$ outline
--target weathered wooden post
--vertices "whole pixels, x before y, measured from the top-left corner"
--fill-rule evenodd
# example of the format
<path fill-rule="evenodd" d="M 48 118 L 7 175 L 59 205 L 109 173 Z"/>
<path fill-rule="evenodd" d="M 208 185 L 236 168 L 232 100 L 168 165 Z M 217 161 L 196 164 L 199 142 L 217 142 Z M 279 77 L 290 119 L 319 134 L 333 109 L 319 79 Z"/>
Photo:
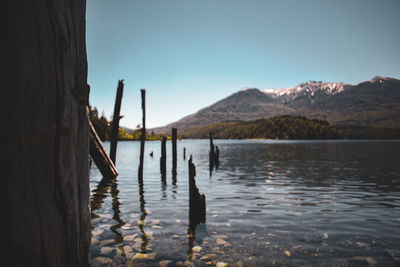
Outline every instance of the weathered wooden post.
<path fill-rule="evenodd" d="M 210 145 L 210 155 L 214 155 L 214 148 L 213 139 L 212 132 L 209 133 Z"/>
<path fill-rule="evenodd" d="M 216 170 L 217 169 L 219 168 L 219 147 L 217 146 L 216 147 L 214 160 L 215 159 Z"/>
<path fill-rule="evenodd" d="M 212 176 L 212 172 L 214 167 L 214 163 L 215 151 L 214 152 L 215 147 L 213 143 L 213 139 L 212 132 L 209 132 L 210 147 L 209 156 L 209 173 L 210 177 Z"/>
<path fill-rule="evenodd" d="M 186 149 L 184 146 L 183 151 L 183 159 L 186 160 Z"/>
<path fill-rule="evenodd" d="M 206 209 L 205 196 L 204 194 L 200 194 L 195 182 L 196 170 L 195 166 L 192 161 L 192 156 L 191 154 L 188 161 L 189 179 L 189 221 L 190 229 L 194 229 L 198 223 L 204 223 L 206 218 Z"/>
<path fill-rule="evenodd" d="M 107 179 L 111 179 L 115 178 L 118 174 L 117 170 L 116 170 L 115 166 L 104 148 L 101 141 L 96 132 L 91 122 L 89 120 L 90 132 L 90 155 L 93 160 L 103 176 Z"/>
<path fill-rule="evenodd" d="M 146 116 L 145 111 L 145 89 L 141 89 L 141 93 L 142 113 L 142 126 L 140 144 L 140 157 L 139 170 L 138 172 L 139 176 L 139 180 L 143 179 L 143 169 L 144 153 L 146 136 L 146 132 L 145 117 Z"/>
<path fill-rule="evenodd" d="M 2 190 L 0 197 L 2 215 L 0 231 L 1 240 L 0 251 L 3 266 L 7 266 L 6 261 L 10 260 L 12 266 L 70 266 L 79 267 L 88 266 L 91 235 L 89 171 L 89 124 L 88 120 L 89 88 L 87 81 L 88 68 L 86 46 L 86 1 L 22 1 L 3 1 L 1 16 L 1 86 L 2 96 L 0 100 L 2 109 L 0 186 Z"/>
<path fill-rule="evenodd" d="M 115 103 L 114 108 L 113 118 L 111 127 L 110 148 L 110 157 L 114 164 L 115 166 L 116 161 L 116 157 L 117 145 L 119 133 L 119 122 L 122 117 L 120 114 L 121 103 L 123 94 L 123 89 L 124 85 L 123 80 L 119 80 L 117 90 Z"/>
<path fill-rule="evenodd" d="M 160 166 L 160 171 L 162 175 L 164 181 L 166 174 L 166 138 L 164 135 L 161 142 L 161 149 Z"/>
<path fill-rule="evenodd" d="M 172 128 L 172 155 L 173 159 L 172 160 L 173 166 L 172 171 L 173 175 L 176 175 L 177 171 L 176 168 L 177 170 L 177 128 Z"/>

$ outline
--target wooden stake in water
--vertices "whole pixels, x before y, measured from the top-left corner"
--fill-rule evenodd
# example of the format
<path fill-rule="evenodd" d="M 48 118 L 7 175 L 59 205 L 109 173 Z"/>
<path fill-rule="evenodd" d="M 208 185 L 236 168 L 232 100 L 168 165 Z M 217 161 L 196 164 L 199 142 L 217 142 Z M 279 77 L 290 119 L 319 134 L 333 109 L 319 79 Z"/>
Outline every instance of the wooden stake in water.
<path fill-rule="evenodd" d="M 114 108 L 113 118 L 111 127 L 110 148 L 110 157 L 115 166 L 116 161 L 116 157 L 117 145 L 119 134 L 119 122 L 122 117 L 121 115 L 120 117 L 120 111 L 123 93 L 123 89 L 124 85 L 123 80 L 119 80 L 117 90 L 115 103 Z"/>
<path fill-rule="evenodd" d="M 213 139 L 212 132 L 209 133 L 210 145 L 210 154 L 213 155 L 214 155 L 214 148 Z"/>
<path fill-rule="evenodd" d="M 160 166 L 160 171 L 164 180 L 166 173 L 166 138 L 164 135 L 161 142 L 161 149 Z"/>
<path fill-rule="evenodd" d="M 206 209 L 205 196 L 204 194 L 200 194 L 195 182 L 196 170 L 195 166 L 192 161 L 192 156 L 191 154 L 188 161 L 189 179 L 189 223 L 190 229 L 195 229 L 197 224 L 205 222 L 206 214 Z"/>
<path fill-rule="evenodd" d="M 173 165 L 172 172 L 174 176 L 177 172 L 177 138 L 177 128 L 172 128 L 172 149 Z"/>
<path fill-rule="evenodd" d="M 146 115 L 145 110 L 145 89 L 141 89 L 141 93 L 142 113 L 142 126 L 140 144 L 140 157 L 139 170 L 138 172 L 139 176 L 139 180 L 143 179 L 143 168 L 144 154 L 146 135 L 146 128 L 145 119 Z"/>

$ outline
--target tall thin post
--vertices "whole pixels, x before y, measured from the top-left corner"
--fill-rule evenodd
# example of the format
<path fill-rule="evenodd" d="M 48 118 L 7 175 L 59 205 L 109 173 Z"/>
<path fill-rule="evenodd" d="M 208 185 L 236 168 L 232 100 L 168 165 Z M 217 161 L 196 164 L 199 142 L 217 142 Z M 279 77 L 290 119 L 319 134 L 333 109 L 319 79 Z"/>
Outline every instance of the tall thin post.
<path fill-rule="evenodd" d="M 178 172 L 176 171 L 177 165 L 177 128 L 172 128 L 172 149 L 173 163 L 173 167 L 172 171 L 174 175 L 175 174 Z"/>
<path fill-rule="evenodd" d="M 212 172 L 214 167 L 215 161 L 214 162 L 215 156 L 215 147 L 213 143 L 213 139 L 212 132 L 210 132 L 209 135 L 210 144 L 209 159 L 209 173 L 210 177 L 212 176 Z"/>
<path fill-rule="evenodd" d="M 166 174 L 166 138 L 164 135 L 161 142 L 161 149 L 160 166 L 160 171 L 162 175 L 163 178 L 163 180 Z"/>
<path fill-rule="evenodd" d="M 186 147 L 184 147 L 183 150 L 183 159 L 186 160 Z"/>
<path fill-rule="evenodd" d="M 211 132 L 209 133 L 210 145 L 210 151 L 211 155 L 214 155 L 214 150 L 213 137 Z"/>
<path fill-rule="evenodd" d="M 146 131 L 145 116 L 146 118 L 145 111 L 145 89 L 141 89 L 141 93 L 142 113 L 142 127 L 140 145 L 141 143 L 140 150 L 140 157 L 139 170 L 138 172 L 139 176 L 139 180 L 143 179 L 143 168 L 144 154 L 146 135 Z"/>
<path fill-rule="evenodd" d="M 117 90 L 113 116 L 112 124 L 111 128 L 110 149 L 110 157 L 115 166 L 116 161 L 116 157 L 117 145 L 119 134 L 119 122 L 122 117 L 121 115 L 120 117 L 120 111 L 123 93 L 123 89 L 124 85 L 123 80 L 119 80 Z"/>
<path fill-rule="evenodd" d="M 220 168 L 219 167 L 219 148 L 216 144 L 215 148 L 216 146 L 215 155 L 215 161 L 216 169 Z"/>

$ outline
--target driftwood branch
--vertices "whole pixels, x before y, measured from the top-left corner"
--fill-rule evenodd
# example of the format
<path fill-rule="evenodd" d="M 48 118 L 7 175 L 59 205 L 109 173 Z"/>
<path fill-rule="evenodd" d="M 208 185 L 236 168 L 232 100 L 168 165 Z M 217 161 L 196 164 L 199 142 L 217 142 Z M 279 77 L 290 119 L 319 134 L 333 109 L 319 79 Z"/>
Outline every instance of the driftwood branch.
<path fill-rule="evenodd" d="M 116 177 L 118 174 L 117 170 L 116 170 L 115 166 L 104 148 L 102 143 L 95 130 L 91 122 L 89 120 L 90 132 L 90 155 L 103 176 L 104 177 L 108 179 L 112 179 Z"/>

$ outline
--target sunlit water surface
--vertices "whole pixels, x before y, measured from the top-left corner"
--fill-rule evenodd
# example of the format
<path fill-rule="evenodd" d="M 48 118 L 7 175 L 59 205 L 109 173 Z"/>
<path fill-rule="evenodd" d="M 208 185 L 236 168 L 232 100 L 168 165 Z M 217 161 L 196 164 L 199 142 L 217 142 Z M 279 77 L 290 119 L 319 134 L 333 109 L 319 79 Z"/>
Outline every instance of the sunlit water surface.
<path fill-rule="evenodd" d="M 178 142 L 177 177 L 172 176 L 171 142 L 167 142 L 167 172 L 166 183 L 162 183 L 160 172 L 160 142 L 146 142 L 143 183 L 141 188 L 138 182 L 139 142 L 118 142 L 117 165 L 119 173 L 116 183 L 99 183 L 102 177 L 93 163 L 91 168 L 90 179 L 92 206 L 92 229 L 91 260 L 93 266 L 98 263 L 134 266 L 159 266 L 160 262 L 166 266 L 187 265 L 205 266 L 226 263 L 232 266 L 262 266 L 275 264 L 290 266 L 309 265 L 313 266 L 328 265 L 350 266 L 365 265 L 396 266 L 400 264 L 400 141 L 262 141 L 214 140 L 220 149 L 220 166 L 209 173 L 209 140 L 184 140 Z M 187 155 L 192 154 L 197 170 L 196 182 L 200 192 L 206 195 L 206 223 L 198 225 L 194 235 L 188 233 L 188 166 L 182 155 L 185 146 Z M 104 142 L 105 148 L 109 149 L 109 142 Z M 155 152 L 153 158 L 148 155 L 151 151 Z"/>

